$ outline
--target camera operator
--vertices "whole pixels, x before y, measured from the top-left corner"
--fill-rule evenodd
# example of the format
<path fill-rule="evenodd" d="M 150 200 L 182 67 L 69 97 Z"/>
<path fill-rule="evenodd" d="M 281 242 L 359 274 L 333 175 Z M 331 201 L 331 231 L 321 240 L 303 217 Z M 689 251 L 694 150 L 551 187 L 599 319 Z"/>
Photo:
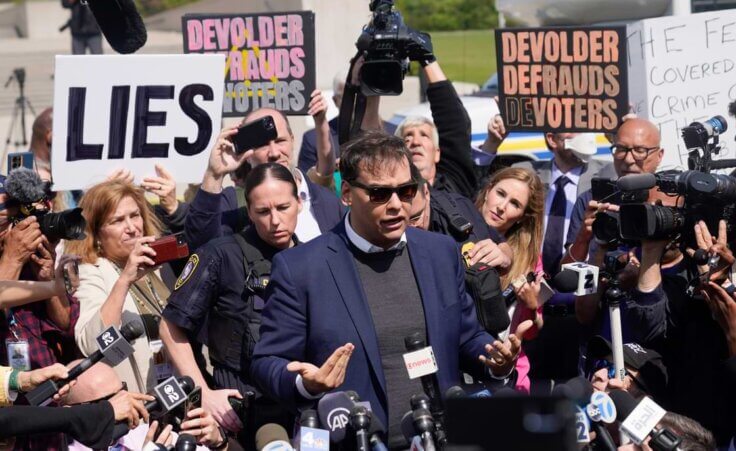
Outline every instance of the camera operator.
<path fill-rule="evenodd" d="M 667 270 L 662 267 L 661 261 L 670 240 L 642 241 L 642 258 L 636 289 L 631 292 L 631 298 L 622 311 L 622 319 L 638 342 L 661 353 L 670 373 L 669 393 L 671 410 L 696 419 L 713 432 L 719 444 L 724 444 L 731 438 L 736 418 L 726 401 L 733 398 L 733 372 L 729 373 L 736 359 L 734 333 L 736 322 L 733 315 L 736 308 L 731 292 L 730 268 L 735 259 L 728 246 L 726 235 L 727 222 L 720 220 L 718 236 L 714 238 L 703 221 L 695 224 L 695 236 L 698 248 L 707 251 L 710 257 L 718 256 L 720 261 L 714 268 L 698 267 L 691 259 L 683 259 L 676 269 Z M 700 293 L 689 295 L 687 288 L 692 280 L 699 281 Z"/>

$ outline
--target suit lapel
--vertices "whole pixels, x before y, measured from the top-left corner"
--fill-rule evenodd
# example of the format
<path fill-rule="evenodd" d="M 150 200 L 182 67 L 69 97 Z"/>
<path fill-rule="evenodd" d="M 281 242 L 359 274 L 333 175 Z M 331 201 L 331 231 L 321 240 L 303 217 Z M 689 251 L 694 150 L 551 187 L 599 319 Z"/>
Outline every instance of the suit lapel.
<path fill-rule="evenodd" d="M 367 303 L 362 285 L 358 275 L 353 256 L 348 247 L 344 224 L 341 222 L 337 229 L 331 234 L 328 246 L 334 253 L 328 257 L 327 262 L 341 297 L 346 307 L 368 357 L 369 362 L 373 369 L 386 396 L 386 384 L 381 361 L 378 342 L 370 310 Z"/>
<path fill-rule="evenodd" d="M 428 264 L 432 257 L 417 239 L 417 234 L 411 233 L 412 229 L 407 229 L 407 241 L 410 259 L 417 284 L 422 301 L 428 338 L 432 332 L 439 332 L 440 323 L 434 320 L 440 320 L 438 309 L 443 305 L 440 299 L 437 299 L 437 293 L 435 288 L 435 281 L 432 268 Z"/>
<path fill-rule="evenodd" d="M 310 202 L 312 211 L 317 222 L 321 232 L 324 233 L 329 230 L 325 225 L 329 223 L 325 215 L 325 209 L 320 207 L 320 201 L 321 201 L 319 189 L 317 189 L 317 186 L 308 179 L 305 174 L 301 174 L 305 179 L 307 184 L 310 197 Z"/>

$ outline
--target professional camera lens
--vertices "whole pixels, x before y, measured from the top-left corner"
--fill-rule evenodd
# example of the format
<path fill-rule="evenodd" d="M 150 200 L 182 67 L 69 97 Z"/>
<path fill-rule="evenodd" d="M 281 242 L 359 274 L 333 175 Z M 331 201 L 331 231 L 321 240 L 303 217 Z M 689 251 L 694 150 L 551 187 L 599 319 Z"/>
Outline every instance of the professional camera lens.
<path fill-rule="evenodd" d="M 366 61 L 361 68 L 361 73 L 362 91 L 365 96 L 374 96 L 378 95 L 385 96 L 391 96 L 400 95 L 403 90 L 403 86 L 402 82 L 404 74 L 403 64 L 399 61 L 391 60 L 378 60 L 374 61 Z"/>
<path fill-rule="evenodd" d="M 677 208 L 646 204 L 628 204 L 620 206 L 621 232 L 621 236 L 625 239 L 637 240 L 642 239 L 662 239 L 669 238 L 682 231 L 685 225 L 685 216 L 683 210 Z"/>
<path fill-rule="evenodd" d="M 619 223 L 619 214 L 616 212 L 602 212 L 596 214 L 592 227 L 593 234 L 597 242 L 609 246 L 614 246 L 618 244 L 620 240 Z"/>
<path fill-rule="evenodd" d="M 75 208 L 57 213 L 46 213 L 38 212 L 36 213 L 39 223 L 41 232 L 51 241 L 56 241 L 61 239 L 68 240 L 80 240 L 85 238 L 86 221 L 82 215 L 82 208 Z"/>

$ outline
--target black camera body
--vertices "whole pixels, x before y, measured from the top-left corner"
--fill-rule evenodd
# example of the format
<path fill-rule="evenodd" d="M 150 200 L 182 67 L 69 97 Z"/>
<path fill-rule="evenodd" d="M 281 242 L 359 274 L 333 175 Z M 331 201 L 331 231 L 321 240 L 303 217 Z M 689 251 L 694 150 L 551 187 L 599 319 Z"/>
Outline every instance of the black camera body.
<path fill-rule="evenodd" d="M 635 240 L 627 239 L 622 236 L 621 229 L 621 220 L 619 212 L 601 212 L 596 214 L 592 227 L 595 240 L 599 243 L 611 247 L 617 247 L 623 244 L 633 248 L 639 243 Z M 646 202 L 648 198 L 648 190 L 622 191 L 617 189 L 615 180 L 596 177 L 592 179 L 592 199 L 599 202 L 606 202 L 618 205 Z"/>
<path fill-rule="evenodd" d="M 712 155 L 716 155 L 720 152 L 719 135 L 726 131 L 727 124 L 723 116 L 716 116 L 702 123 L 693 123 L 682 129 L 682 137 L 689 151 L 687 171 L 666 171 L 655 174 L 653 186 L 657 186 L 660 191 L 669 195 L 684 198 L 684 204 L 680 207 L 644 204 L 622 205 L 620 210 L 621 224 L 621 234 L 624 239 L 676 239 L 682 247 L 698 248 L 693 227 L 700 221 L 704 222 L 713 235 L 717 232 L 720 220 L 726 220 L 729 243 L 733 243 L 736 236 L 736 178 L 722 174 L 710 173 L 711 169 L 733 166 L 729 160 L 712 161 Z"/>
<path fill-rule="evenodd" d="M 366 96 L 393 96 L 400 95 L 403 90 L 403 79 L 409 68 L 409 59 L 414 57 L 412 49 L 431 53 L 432 49 L 428 34 L 414 30 L 406 25 L 400 12 L 395 10 L 393 0 L 371 0 L 370 9 L 373 14 L 371 21 L 364 28 L 356 43 L 357 49 L 364 53 L 364 62 L 360 72 L 361 82 L 361 92 Z"/>

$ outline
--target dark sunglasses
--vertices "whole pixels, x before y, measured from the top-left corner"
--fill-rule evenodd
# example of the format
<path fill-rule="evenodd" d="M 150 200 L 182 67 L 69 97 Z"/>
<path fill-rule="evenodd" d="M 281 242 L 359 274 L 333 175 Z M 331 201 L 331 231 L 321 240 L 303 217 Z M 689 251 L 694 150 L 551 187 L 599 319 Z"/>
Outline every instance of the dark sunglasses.
<path fill-rule="evenodd" d="M 369 200 L 374 203 L 381 204 L 387 203 L 395 192 L 402 202 L 411 202 L 415 196 L 418 190 L 418 182 L 411 182 L 394 187 L 378 186 L 368 186 L 356 181 L 347 181 L 351 185 L 366 190 L 369 196 Z"/>
<path fill-rule="evenodd" d="M 609 361 L 605 359 L 599 359 L 594 361 L 594 362 L 589 373 L 589 378 L 593 376 L 595 373 L 604 368 L 607 368 L 608 372 L 608 379 L 612 379 L 616 378 L 616 372 L 614 363 Z M 625 374 L 629 374 L 628 373 L 624 368 Z"/>

